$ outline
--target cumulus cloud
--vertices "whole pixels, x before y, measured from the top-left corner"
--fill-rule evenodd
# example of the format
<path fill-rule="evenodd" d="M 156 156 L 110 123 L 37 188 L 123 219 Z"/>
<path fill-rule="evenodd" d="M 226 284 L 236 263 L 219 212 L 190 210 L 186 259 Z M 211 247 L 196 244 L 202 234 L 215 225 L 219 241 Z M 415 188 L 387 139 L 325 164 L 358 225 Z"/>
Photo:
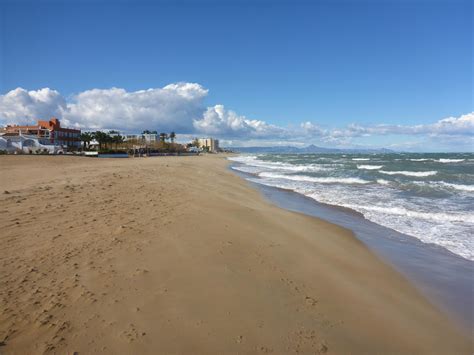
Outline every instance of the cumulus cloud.
<path fill-rule="evenodd" d="M 389 125 L 385 124 L 369 125 L 350 124 L 344 128 L 322 129 L 308 121 L 300 125 L 304 132 L 308 136 L 319 138 L 319 141 L 330 145 L 349 146 L 354 146 L 354 142 L 359 138 L 365 137 L 384 136 L 405 136 L 418 137 L 416 143 L 411 141 L 409 147 L 419 146 L 421 148 L 427 144 L 433 147 L 443 145 L 443 149 L 448 149 L 449 145 L 463 149 L 471 150 L 474 143 L 474 112 L 473 112 L 456 117 L 450 117 L 439 120 L 432 124 L 414 125 Z M 405 147 L 403 143 L 397 143 L 400 148 Z M 390 145 L 388 141 L 386 145 Z"/>
<path fill-rule="evenodd" d="M 442 119 L 432 124 L 416 125 L 385 125 L 385 124 L 369 126 L 363 126 L 355 124 L 351 124 L 346 129 L 333 131 L 331 135 L 336 136 L 357 137 L 361 136 L 380 135 L 394 134 L 413 135 L 430 135 L 434 136 L 443 135 L 450 135 L 454 136 L 463 135 L 474 135 L 474 112 L 472 112 L 456 118 L 457 117 L 451 117 Z"/>
<path fill-rule="evenodd" d="M 138 131 L 145 129 L 155 129 L 167 131 L 181 131 L 185 133 L 192 131 L 193 120 L 202 116 L 203 108 L 203 99 L 207 96 L 208 90 L 196 83 L 177 83 L 158 88 L 129 92 L 120 88 L 86 90 L 73 96 L 68 103 L 57 91 L 46 88 L 36 91 L 27 91 L 21 88 L 11 91 L 5 95 L 0 97 L 0 122 L 4 124 L 9 123 L 22 123 L 26 120 L 31 121 L 38 118 L 44 119 L 54 116 L 62 118 L 65 125 L 74 126 L 86 129 L 115 129 L 127 132 Z"/>
<path fill-rule="evenodd" d="M 52 116 L 62 117 L 63 113 L 67 107 L 66 101 L 58 91 L 45 88 L 35 91 L 28 91 L 22 88 L 18 88 L 0 96 L 0 124 L 25 124 L 34 122 L 38 118 L 44 118 Z"/>
<path fill-rule="evenodd" d="M 239 115 L 231 110 L 226 110 L 223 105 L 215 105 L 215 106 L 207 108 L 203 115 L 202 119 L 198 119 L 193 122 L 195 129 L 199 132 L 227 137 L 240 137 L 253 138 L 257 137 L 268 138 L 272 137 L 276 138 L 284 136 L 287 132 L 284 128 L 269 124 L 263 121 L 248 119 L 244 116 Z"/>
<path fill-rule="evenodd" d="M 300 126 L 304 133 L 311 136 L 323 136 L 327 134 L 327 130 L 324 129 L 320 127 L 320 126 L 309 121 L 308 121 L 301 123 Z"/>
<path fill-rule="evenodd" d="M 425 139 L 446 144 L 450 142 L 459 146 L 467 146 L 474 142 L 474 112 L 460 116 L 441 119 L 431 124 L 415 125 L 389 125 L 385 124 L 371 125 L 352 124 L 341 128 L 324 128 L 315 122 L 305 121 L 294 127 L 283 127 L 271 124 L 265 121 L 246 117 L 221 105 L 205 107 L 204 100 L 208 94 L 208 90 L 197 83 L 174 83 L 163 87 L 129 92 L 123 88 L 95 89 L 87 90 L 73 95 L 66 100 L 58 91 L 47 88 L 34 91 L 18 88 L 0 96 L 0 125 L 34 123 L 36 119 L 47 119 L 52 116 L 60 118 L 66 126 L 74 126 L 87 130 L 114 129 L 124 132 L 137 132 L 147 129 L 170 132 L 175 131 L 183 135 L 210 135 L 218 137 L 233 145 L 240 145 L 245 142 L 257 145 L 300 144 L 321 143 L 333 146 L 353 146 L 363 137 L 395 135 L 417 137 L 417 141 Z"/>
<path fill-rule="evenodd" d="M 430 134 L 441 134 L 445 135 L 449 134 L 454 135 L 474 135 L 474 112 L 472 112 L 461 116 L 457 118 L 455 117 L 451 117 L 440 120 L 432 125 L 426 125 Z"/>
<path fill-rule="evenodd" d="M 188 83 L 178 83 L 159 88 L 129 92 L 123 89 L 115 88 L 103 90 L 95 89 L 82 92 L 72 98 L 66 118 L 70 121 L 91 129 L 115 129 L 127 131 L 135 131 L 145 129 L 155 129 L 167 131 L 181 131 L 185 133 L 189 132 L 192 125 L 192 120 L 202 114 L 202 102 L 208 91 L 198 84 Z"/>

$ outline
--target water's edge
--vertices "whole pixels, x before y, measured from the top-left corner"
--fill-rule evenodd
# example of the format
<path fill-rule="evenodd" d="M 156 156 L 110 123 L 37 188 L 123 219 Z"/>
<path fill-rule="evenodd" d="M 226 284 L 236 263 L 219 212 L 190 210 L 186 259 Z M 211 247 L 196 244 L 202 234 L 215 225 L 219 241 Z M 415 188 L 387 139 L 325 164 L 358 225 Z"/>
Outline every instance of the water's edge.
<path fill-rule="evenodd" d="M 448 315 L 462 330 L 470 334 L 474 328 L 474 262 L 463 258 L 437 245 L 424 243 L 413 237 L 405 235 L 367 220 L 361 214 L 354 211 L 320 203 L 313 199 L 295 192 L 252 182 L 247 180 L 251 175 L 232 169 L 232 161 L 228 169 L 238 176 L 244 179 L 253 187 L 262 193 L 266 199 L 281 208 L 309 215 L 352 230 L 355 236 L 360 240 L 377 255 L 405 277 L 433 304 Z"/>

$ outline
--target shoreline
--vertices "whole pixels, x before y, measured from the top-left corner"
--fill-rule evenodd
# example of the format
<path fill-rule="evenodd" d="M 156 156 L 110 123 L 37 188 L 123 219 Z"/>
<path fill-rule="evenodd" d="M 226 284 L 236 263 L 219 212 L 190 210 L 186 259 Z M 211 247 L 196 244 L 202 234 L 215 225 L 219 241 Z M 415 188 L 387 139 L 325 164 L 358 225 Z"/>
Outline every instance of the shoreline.
<path fill-rule="evenodd" d="M 327 353 L 472 353 L 472 339 L 465 336 L 398 273 L 382 261 L 348 230 L 320 219 L 282 209 L 265 200 L 258 191 L 228 169 L 229 162 L 221 156 L 201 156 L 103 160 L 70 160 L 66 157 L 0 157 L 0 180 L 2 187 L 0 226 L 5 233 L 1 236 L 0 285 L 2 312 L 0 316 L 0 339 L 4 353 L 70 352 L 89 353 L 221 353 L 225 352 L 262 353 L 314 352 Z"/>
<path fill-rule="evenodd" d="M 427 299 L 453 319 L 466 334 L 471 334 L 474 327 L 474 314 L 465 311 L 473 308 L 474 290 L 474 283 L 472 276 L 474 262 L 458 255 L 436 244 L 428 244 L 421 241 L 416 237 L 404 234 L 366 219 L 362 213 L 349 208 L 322 203 L 312 198 L 289 189 L 280 188 L 246 180 L 247 176 L 254 178 L 255 174 L 242 172 L 231 167 L 236 164 L 231 162 L 230 171 L 244 179 L 260 192 L 270 202 L 284 209 L 309 215 L 351 230 L 357 238 L 361 241 L 379 257 L 408 279 Z"/>
<path fill-rule="evenodd" d="M 308 196 L 321 203 L 348 207 L 361 213 L 369 220 L 405 235 L 410 235 L 427 244 L 436 244 L 466 259 L 474 261 L 474 255 L 470 243 L 474 220 L 470 207 L 474 202 L 472 191 L 472 174 L 468 174 L 471 163 L 468 159 L 440 159 L 441 155 L 435 155 L 427 162 L 419 162 L 409 154 L 377 155 L 367 155 L 365 159 L 369 165 L 359 165 L 351 155 L 271 155 L 244 154 L 229 159 L 236 163 L 232 168 L 247 173 L 256 174 L 254 181 L 271 186 L 287 188 Z"/>

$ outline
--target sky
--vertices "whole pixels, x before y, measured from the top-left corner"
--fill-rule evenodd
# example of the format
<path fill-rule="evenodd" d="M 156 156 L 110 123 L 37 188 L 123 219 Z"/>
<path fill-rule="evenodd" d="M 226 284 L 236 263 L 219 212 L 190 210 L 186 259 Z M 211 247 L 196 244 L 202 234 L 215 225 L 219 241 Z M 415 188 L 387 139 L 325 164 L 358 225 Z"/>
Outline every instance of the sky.
<path fill-rule="evenodd" d="M 124 132 L 137 132 L 142 130 L 175 131 L 183 137 L 215 135 L 227 146 L 297 145 L 314 144 L 327 147 L 385 147 L 402 150 L 427 151 L 472 151 L 474 146 L 473 71 L 473 6 L 470 0 L 367 0 L 281 1 L 259 0 L 184 1 L 0 0 L 0 124 L 25 123 L 55 115 L 65 124 L 86 129 L 117 129 Z"/>

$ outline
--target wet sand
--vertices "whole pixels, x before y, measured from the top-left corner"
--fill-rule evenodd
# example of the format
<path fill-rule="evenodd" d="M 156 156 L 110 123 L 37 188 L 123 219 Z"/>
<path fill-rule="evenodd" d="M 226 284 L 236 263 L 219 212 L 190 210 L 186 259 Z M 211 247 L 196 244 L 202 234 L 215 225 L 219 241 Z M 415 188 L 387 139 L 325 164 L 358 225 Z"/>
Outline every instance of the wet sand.
<path fill-rule="evenodd" d="M 226 169 L 228 162 L 221 156 L 104 159 L 72 157 L 2 156 L 0 162 L 0 352 L 8 354 L 41 353 L 128 353 L 145 354 L 168 353 L 315 353 L 354 354 L 383 353 L 472 354 L 472 339 L 467 338 L 442 314 L 421 296 L 415 288 L 356 239 L 350 231 L 318 219 L 273 206 L 243 180 Z"/>
<path fill-rule="evenodd" d="M 250 184 L 260 191 L 265 198 L 282 208 L 320 218 L 334 224 L 350 229 L 355 235 L 360 240 L 380 257 L 403 275 L 431 302 L 437 307 L 443 310 L 466 334 L 471 334 L 474 329 L 474 262 L 463 258 L 437 245 L 424 243 L 412 236 L 406 235 L 367 220 L 362 214 L 356 211 L 342 207 L 320 203 L 311 198 L 292 191 L 255 183 Z M 254 176 L 231 170 L 246 179 Z"/>

